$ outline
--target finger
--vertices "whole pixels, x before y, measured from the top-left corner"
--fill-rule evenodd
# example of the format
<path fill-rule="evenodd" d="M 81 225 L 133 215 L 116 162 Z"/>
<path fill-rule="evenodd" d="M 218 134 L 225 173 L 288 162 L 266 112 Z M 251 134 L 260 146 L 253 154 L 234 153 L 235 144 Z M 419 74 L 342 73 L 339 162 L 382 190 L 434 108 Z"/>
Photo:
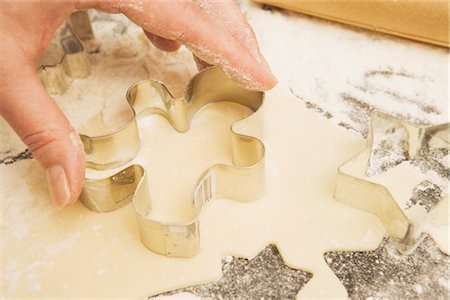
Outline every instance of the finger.
<path fill-rule="evenodd" d="M 21 68 L 21 71 L 10 74 L 9 79 L 3 79 L 2 93 L 0 91 L 0 113 L 16 132 L 31 151 L 34 158 L 45 168 L 50 197 L 56 202 L 63 206 L 69 205 L 77 200 L 82 187 L 84 176 L 84 151 L 78 135 L 71 126 L 66 118 L 46 92 L 36 75 L 36 71 L 31 68 Z"/>
<path fill-rule="evenodd" d="M 255 59 L 250 51 L 238 40 L 233 37 L 228 30 L 212 21 L 206 13 L 195 3 L 186 2 L 175 21 L 170 22 L 164 31 L 187 46 L 191 50 L 201 59 L 208 63 L 221 66 L 228 75 L 236 81 L 248 88 L 265 90 L 271 88 L 276 82 L 276 80 L 267 67 L 259 61 Z M 164 5 L 162 6 L 170 6 L 170 3 Z"/>
<path fill-rule="evenodd" d="M 201 8 L 210 18 L 213 22 L 223 27 L 230 32 L 231 35 L 247 48 L 249 52 L 253 55 L 255 59 L 259 60 L 263 57 L 260 53 L 259 48 L 255 34 L 234 0 L 208 1 L 200 0 L 196 0 Z"/>
<path fill-rule="evenodd" d="M 256 59 L 246 46 L 237 39 L 226 29 L 211 21 L 210 17 L 202 10 L 198 4 L 192 1 L 174 2 L 160 0 L 162 1 L 135 1 L 121 2 L 120 6 L 115 7 L 148 32 L 163 38 L 177 41 L 187 46 L 194 54 L 207 63 L 220 66 L 233 79 L 240 84 L 251 89 L 266 90 L 272 88 L 277 82 L 267 65 Z M 96 8 L 111 11 L 111 7 L 100 4 Z"/>
<path fill-rule="evenodd" d="M 147 37 L 152 43 L 155 46 L 160 49 L 164 51 L 171 52 L 177 51 L 180 47 L 181 45 L 179 42 L 163 38 L 160 37 L 149 32 L 144 30 L 144 32 Z"/>
<path fill-rule="evenodd" d="M 252 54 L 253 58 L 261 64 L 265 66 L 265 68 L 271 72 L 266 60 L 260 52 L 257 40 L 255 34 L 234 0 L 209 1 L 199 0 L 195 0 L 200 6 L 203 11 L 210 17 L 211 21 L 224 28 L 242 45 Z"/>

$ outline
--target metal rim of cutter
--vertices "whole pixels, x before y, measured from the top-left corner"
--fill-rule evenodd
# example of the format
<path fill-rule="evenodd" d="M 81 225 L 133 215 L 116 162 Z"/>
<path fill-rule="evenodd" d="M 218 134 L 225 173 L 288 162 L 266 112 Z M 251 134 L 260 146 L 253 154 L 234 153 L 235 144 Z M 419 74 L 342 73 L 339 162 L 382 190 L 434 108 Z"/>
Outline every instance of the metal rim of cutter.
<path fill-rule="evenodd" d="M 421 149 L 433 142 L 437 142 L 449 148 L 450 123 L 447 123 L 434 126 L 418 126 L 401 119 L 375 110 L 372 114 L 372 119 L 370 131 L 365 149 L 356 156 L 338 167 L 334 198 L 338 201 L 373 214 L 380 220 L 386 229 L 389 235 L 397 241 L 399 253 L 407 254 L 411 253 L 422 240 L 426 234 L 420 231 L 420 224 L 415 224 L 403 211 L 387 187 L 364 178 L 368 167 L 373 145 L 375 122 L 386 120 L 392 120 L 396 122 L 408 131 L 408 157 L 411 159 L 418 155 Z"/>
<path fill-rule="evenodd" d="M 135 115 L 158 114 L 164 116 L 178 132 L 186 132 L 189 128 L 190 122 L 198 110 L 205 105 L 216 102 L 234 102 L 248 107 L 253 111 L 252 115 L 231 125 L 232 139 L 232 154 L 233 166 L 218 164 L 207 169 L 200 177 L 192 194 L 192 203 L 195 213 L 194 219 L 186 223 L 174 223 L 152 220 L 150 195 L 145 168 L 139 165 L 132 165 L 109 177 L 102 179 L 87 179 L 80 198 L 84 205 L 93 211 L 104 212 L 115 210 L 132 201 L 137 216 L 141 239 L 145 246 L 154 252 L 168 256 L 179 257 L 191 257 L 199 252 L 199 215 L 205 204 L 218 197 L 243 202 L 256 200 L 264 190 L 264 145 L 258 138 L 262 133 L 261 107 L 263 103 L 264 93 L 245 89 L 233 82 L 221 69 L 213 67 L 202 71 L 192 78 L 188 86 L 185 97 L 174 98 L 163 84 L 152 80 L 144 80 L 133 85 L 127 92 L 127 99 L 133 112 L 131 119 L 118 130 L 108 135 L 94 137 L 82 136 L 83 143 L 91 151 L 87 152 L 88 165 L 95 169 L 107 169 L 120 166 L 132 160 L 139 150 L 139 136 Z M 124 144 L 128 148 L 128 152 L 123 152 Z"/>
<path fill-rule="evenodd" d="M 265 146 L 259 138 L 262 134 L 262 107 L 265 93 L 245 89 L 233 82 L 221 69 L 213 67 L 202 71 L 193 77 L 187 87 L 184 97 L 174 98 L 163 83 L 152 80 L 143 80 L 130 87 L 126 95 L 130 112 L 128 121 L 118 125 L 114 131 L 109 134 L 98 136 L 80 135 L 86 154 L 86 167 L 95 170 L 108 170 L 123 167 L 124 169 L 112 175 L 100 179 L 86 178 L 80 199 L 85 206 L 96 212 L 106 212 L 118 209 L 132 201 L 137 218 L 141 239 L 144 245 L 153 252 L 172 257 L 191 257 L 198 253 L 200 244 L 199 227 L 199 215 L 205 204 L 218 197 L 244 202 L 255 200 L 263 193 L 265 180 L 264 165 Z M 140 165 L 134 164 L 124 167 L 135 158 L 140 149 L 139 134 L 136 118 L 148 114 L 158 114 L 164 116 L 178 132 L 184 132 L 189 129 L 190 123 L 195 114 L 201 107 L 214 102 L 234 102 L 248 107 L 253 113 L 242 120 L 236 121 L 231 125 L 232 153 L 233 166 L 218 164 L 210 167 L 199 178 L 191 196 L 195 214 L 191 221 L 184 223 L 173 223 L 154 220 L 150 217 L 151 203 L 146 169 Z M 61 28 L 54 37 L 54 48 L 50 47 L 49 55 L 56 51 L 60 55 L 49 64 L 45 64 L 46 55 L 38 70 L 42 82 L 50 94 L 60 94 L 65 92 L 73 79 L 86 77 L 90 73 L 88 60 L 80 39 L 93 37 L 92 29 L 87 11 L 80 11 L 71 16 L 70 21 Z"/>
<path fill-rule="evenodd" d="M 50 94 L 61 94 L 65 92 L 73 80 L 77 78 L 86 78 L 90 73 L 90 66 L 81 40 L 85 40 L 93 38 L 93 32 L 87 11 L 77 11 L 72 14 L 67 22 L 64 23 L 55 33 L 48 47 L 41 57 L 38 63 L 38 75 L 43 85 Z"/>

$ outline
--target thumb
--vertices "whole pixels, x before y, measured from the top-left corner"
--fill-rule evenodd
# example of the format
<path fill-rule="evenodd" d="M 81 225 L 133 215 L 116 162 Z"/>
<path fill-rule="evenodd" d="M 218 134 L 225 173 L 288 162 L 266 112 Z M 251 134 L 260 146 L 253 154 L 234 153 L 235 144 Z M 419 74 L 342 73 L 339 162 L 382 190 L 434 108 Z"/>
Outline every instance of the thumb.
<path fill-rule="evenodd" d="M 37 76 L 34 68 L 24 67 L 21 71 L 14 74 L 9 74 L 8 78 L 2 77 L 0 81 L 1 88 L 0 95 L 0 114 L 11 126 L 23 141 L 46 172 L 47 182 L 51 198 L 60 205 L 65 206 L 75 202 L 79 195 L 82 187 L 84 176 L 84 153 L 81 141 L 78 135 L 71 126 L 67 119 L 47 93 Z"/>

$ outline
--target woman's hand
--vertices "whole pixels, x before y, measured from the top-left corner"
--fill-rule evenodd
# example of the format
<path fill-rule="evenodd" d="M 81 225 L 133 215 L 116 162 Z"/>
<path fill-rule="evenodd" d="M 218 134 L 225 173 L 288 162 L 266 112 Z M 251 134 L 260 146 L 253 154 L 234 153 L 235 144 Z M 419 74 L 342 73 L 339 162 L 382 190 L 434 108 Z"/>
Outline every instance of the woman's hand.
<path fill-rule="evenodd" d="M 74 203 L 80 194 L 84 178 L 84 150 L 78 135 L 43 87 L 37 76 L 36 67 L 39 58 L 48 45 L 55 31 L 69 16 L 76 9 L 94 8 L 111 13 L 122 13 L 145 30 L 147 36 L 154 45 L 166 51 L 176 51 L 183 43 L 195 54 L 199 66 L 210 64 L 219 66 L 234 80 L 247 88 L 265 90 L 272 88 L 277 82 L 259 51 L 254 34 L 240 11 L 233 1 L 182 0 L 176 1 L 159 0 L 111 1 L 102 1 L 5 1 L 0 3 L 0 114 L 9 123 L 46 171 L 50 195 L 54 201 L 64 206 Z"/>

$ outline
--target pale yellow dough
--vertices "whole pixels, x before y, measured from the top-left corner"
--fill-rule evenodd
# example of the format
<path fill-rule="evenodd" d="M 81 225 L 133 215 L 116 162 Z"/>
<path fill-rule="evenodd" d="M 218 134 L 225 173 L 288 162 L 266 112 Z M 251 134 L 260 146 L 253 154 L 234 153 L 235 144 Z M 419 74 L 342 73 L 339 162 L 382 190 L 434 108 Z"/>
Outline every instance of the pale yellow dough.
<path fill-rule="evenodd" d="M 0 166 L 1 236 L 0 294 L 4 297 L 43 298 L 141 298 L 171 289 L 217 280 L 221 275 L 221 258 L 226 255 L 253 257 L 269 243 L 276 243 L 287 265 L 313 272 L 313 277 L 299 293 L 298 298 L 346 298 L 347 292 L 323 259 L 323 252 L 330 250 L 364 250 L 376 248 L 386 232 L 376 217 L 335 201 L 333 195 L 337 166 L 360 152 L 366 141 L 335 125 L 339 118 L 329 120 L 306 108 L 303 102 L 280 88 L 267 93 L 265 107 L 266 185 L 265 196 L 252 203 L 238 203 L 228 200 L 217 200 L 206 207 L 201 216 L 201 250 L 199 255 L 190 259 L 169 258 L 152 253 L 141 244 L 132 205 L 111 213 L 99 214 L 91 212 L 78 203 L 69 208 L 60 209 L 50 202 L 43 171 L 33 159 Z M 180 96 L 184 84 L 196 72 L 190 51 L 183 49 L 174 54 L 161 53 L 149 45 L 141 29 L 124 21 L 117 22 L 100 19 L 93 23 L 96 39 L 87 49 L 95 50 L 99 44 L 100 53 L 90 55 L 92 74 L 87 79 L 74 81 L 65 95 L 53 97 L 69 117 L 74 127 L 84 132 L 100 120 L 109 125 L 125 116 L 120 114 L 126 89 L 135 81 L 150 77 L 168 83 L 171 90 Z M 292 24 L 302 36 L 296 48 L 286 55 L 285 35 L 265 34 L 273 31 L 273 24 L 267 21 L 267 12 L 258 9 L 251 15 L 263 51 L 285 87 L 287 83 L 305 91 L 306 98 L 322 98 L 329 108 L 334 94 L 355 89 L 350 86 L 355 79 L 368 70 L 382 66 L 399 66 L 396 57 L 404 57 L 403 45 L 396 47 L 385 43 L 373 44 L 372 37 L 363 38 L 361 34 L 304 20 Z M 147 117 L 139 121 L 142 149 L 137 161 L 143 163 L 148 170 L 155 217 L 162 219 L 183 220 L 190 215 L 189 196 L 200 173 L 214 162 L 229 162 L 229 123 L 247 114 L 240 106 L 219 103 L 204 109 L 194 120 L 190 132 L 179 134 L 161 117 Z M 443 210 L 429 230 L 438 241 L 440 248 L 448 251 L 448 211 Z M 440 54 L 410 47 L 413 54 L 404 62 L 409 64 L 412 57 L 422 57 L 431 67 L 441 62 Z M 370 40 L 374 58 L 369 60 L 350 50 Z M 286 31 L 285 16 L 274 14 L 270 17 Z M 322 61 L 332 47 L 340 60 Z M 439 88 L 427 88 L 432 98 L 441 99 Z M 349 68 L 346 60 L 353 60 L 354 54 L 358 63 Z M 108 126 L 96 126 L 97 133 L 108 131 Z M 394 179 L 401 180 L 403 176 L 393 169 Z M 410 87 L 401 83 L 389 79 L 392 85 Z M 325 36 L 318 44 L 317 34 Z M 328 82 L 336 83 L 330 92 Z M 368 97 L 380 105 L 382 101 Z M 387 51 L 395 54 L 382 56 Z M 297 75 L 300 81 L 291 81 Z M 124 24 L 128 24 L 124 35 Z"/>
<path fill-rule="evenodd" d="M 2 196 L 2 254 L 2 288 L 5 297 L 70 297 L 137 298 L 180 287 L 216 280 L 221 277 L 221 258 L 226 255 L 253 257 L 269 243 L 277 244 L 286 263 L 290 266 L 310 271 L 314 276 L 300 292 L 297 298 L 346 297 L 346 291 L 324 261 L 323 252 L 334 249 L 374 249 L 386 233 L 380 222 L 371 215 L 341 204 L 332 199 L 337 166 L 357 153 L 364 146 L 364 140 L 349 135 L 344 129 L 336 127 L 319 115 L 306 110 L 303 103 L 279 90 L 268 93 L 265 108 L 265 125 L 264 142 L 267 148 L 266 165 L 267 181 L 265 195 L 253 203 L 238 203 L 228 200 L 217 200 L 206 207 L 201 217 L 201 253 L 192 259 L 167 258 L 150 252 L 140 243 L 134 214 L 131 204 L 113 213 L 100 214 L 91 212 L 78 203 L 68 209 L 59 209 L 50 203 L 42 171 L 35 161 L 23 161 L 10 166 L 1 166 L 1 176 L 5 189 Z M 142 150 L 137 160 L 147 166 L 156 216 L 161 219 L 182 220 L 189 216 L 189 195 L 197 178 L 204 169 L 215 162 L 229 162 L 229 123 L 249 113 L 235 104 L 216 104 L 203 109 L 194 120 L 190 131 L 184 134 L 176 133 L 164 118 L 153 116 L 140 119 Z"/>

